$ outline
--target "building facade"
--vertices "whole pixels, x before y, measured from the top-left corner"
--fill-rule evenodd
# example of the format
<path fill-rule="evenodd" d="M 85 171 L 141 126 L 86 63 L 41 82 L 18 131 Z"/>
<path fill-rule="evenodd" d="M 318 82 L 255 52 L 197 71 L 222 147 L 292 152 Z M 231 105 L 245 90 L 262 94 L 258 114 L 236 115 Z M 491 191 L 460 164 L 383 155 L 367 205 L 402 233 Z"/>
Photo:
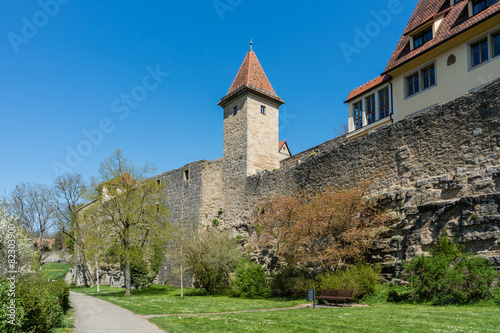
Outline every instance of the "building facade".
<path fill-rule="evenodd" d="M 378 77 L 351 91 L 346 101 L 348 105 L 348 138 L 355 139 L 379 128 L 406 118 L 435 106 L 443 104 L 466 94 L 500 77 L 500 4 L 498 0 L 420 0 L 417 5 L 383 73 Z"/>

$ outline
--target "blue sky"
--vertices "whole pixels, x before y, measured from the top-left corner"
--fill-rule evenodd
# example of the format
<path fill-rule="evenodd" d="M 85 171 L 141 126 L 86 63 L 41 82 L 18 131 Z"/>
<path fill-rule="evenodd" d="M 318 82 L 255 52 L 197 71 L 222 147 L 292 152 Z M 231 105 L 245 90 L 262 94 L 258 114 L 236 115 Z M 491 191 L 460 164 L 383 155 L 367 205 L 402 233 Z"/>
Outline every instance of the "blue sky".
<path fill-rule="evenodd" d="M 56 176 L 56 169 L 82 173 L 86 177 L 96 175 L 100 162 L 118 148 L 136 164 L 154 163 L 160 173 L 203 159 L 211 160 L 222 157 L 223 142 L 222 109 L 216 104 L 227 92 L 249 48 L 249 40 L 253 39 L 255 51 L 275 91 L 286 103 L 281 109 L 280 139 L 286 139 L 294 154 L 336 137 L 333 127 L 347 121 L 347 107 L 343 102 L 351 90 L 379 75 L 383 70 L 416 4 L 416 0 L 338 1 L 263 1 L 259 0 L 141 1 L 52 0 L 30 1 L 3 0 L 0 4 L 0 159 L 0 195 L 8 194 L 20 182 L 52 183 Z M 133 93 L 137 101 L 125 99 Z"/>

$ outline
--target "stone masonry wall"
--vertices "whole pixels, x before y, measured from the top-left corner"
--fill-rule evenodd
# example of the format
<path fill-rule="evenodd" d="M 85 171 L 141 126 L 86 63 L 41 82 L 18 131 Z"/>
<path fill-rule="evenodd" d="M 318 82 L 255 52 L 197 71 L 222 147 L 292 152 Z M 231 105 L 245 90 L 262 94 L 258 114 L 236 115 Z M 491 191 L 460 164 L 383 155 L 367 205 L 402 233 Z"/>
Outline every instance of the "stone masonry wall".
<path fill-rule="evenodd" d="M 167 204 L 170 210 L 169 222 L 173 227 L 181 225 L 188 230 L 192 228 L 197 229 L 201 224 L 208 225 L 213 223 L 214 219 L 221 220 L 222 218 L 223 207 L 222 158 L 214 161 L 208 161 L 204 160 L 188 164 L 183 167 L 153 177 L 154 180 L 159 180 L 167 183 Z M 172 250 L 176 245 L 175 237 L 167 242 L 165 255 L 162 267 L 155 281 L 161 284 L 166 283 L 170 285 L 180 285 L 180 280 L 176 261 L 171 257 Z M 192 278 L 189 273 L 185 275 L 184 286 L 192 286 Z"/>
<path fill-rule="evenodd" d="M 203 171 L 207 162 L 206 160 L 191 163 L 181 168 L 160 174 L 152 178 L 155 180 L 167 183 L 167 204 L 170 210 L 169 223 L 174 226 L 182 225 L 189 226 L 196 226 L 200 218 L 200 211 L 202 204 L 202 187 Z M 166 246 L 166 251 L 163 263 L 155 282 L 161 284 L 165 283 L 176 285 L 179 283 L 179 277 L 176 271 L 177 263 L 169 257 L 175 244 L 175 239 L 171 239 Z M 189 281 L 186 285 L 191 285 L 191 276 L 187 276 L 185 281 Z"/>
<path fill-rule="evenodd" d="M 261 198 L 281 193 L 288 194 L 307 189 L 320 190 L 333 185 L 353 186 L 363 179 L 374 177 L 374 192 L 384 195 L 387 207 L 396 211 L 399 217 L 399 222 L 379 246 L 379 260 L 386 261 L 404 259 L 427 250 L 441 229 L 445 228 L 469 248 L 477 252 L 500 252 L 500 216 L 499 207 L 500 175 L 500 81 L 498 80 L 476 91 L 446 104 L 436 107 L 350 142 L 343 136 L 282 161 L 282 168 L 273 172 L 265 172 L 247 178 L 246 190 L 241 197 L 233 199 L 242 203 L 238 215 L 226 218 L 226 227 L 231 227 L 243 233 L 252 226 L 251 215 Z"/>

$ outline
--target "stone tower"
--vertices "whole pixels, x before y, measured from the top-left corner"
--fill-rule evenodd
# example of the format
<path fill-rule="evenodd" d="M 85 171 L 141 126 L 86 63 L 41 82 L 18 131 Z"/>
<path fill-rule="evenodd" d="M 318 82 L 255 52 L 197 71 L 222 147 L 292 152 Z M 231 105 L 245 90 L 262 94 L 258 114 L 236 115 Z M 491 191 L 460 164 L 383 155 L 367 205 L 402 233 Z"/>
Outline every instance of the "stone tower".
<path fill-rule="evenodd" d="M 270 83 L 253 50 L 249 50 L 226 96 L 218 103 L 224 110 L 223 178 L 224 186 L 224 209 L 231 211 L 239 208 L 245 201 L 245 195 L 246 177 L 253 175 L 265 170 L 271 171 L 280 167 L 279 144 L 279 106 L 285 103 L 275 92 Z M 235 224 L 239 221 L 231 221 Z"/>

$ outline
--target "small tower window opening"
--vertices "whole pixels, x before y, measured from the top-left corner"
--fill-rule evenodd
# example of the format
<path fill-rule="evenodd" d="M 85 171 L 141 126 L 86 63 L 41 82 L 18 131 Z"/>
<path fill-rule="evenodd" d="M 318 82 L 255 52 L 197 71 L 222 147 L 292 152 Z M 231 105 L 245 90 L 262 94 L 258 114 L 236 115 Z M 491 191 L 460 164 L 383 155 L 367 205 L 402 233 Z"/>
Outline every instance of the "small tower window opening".
<path fill-rule="evenodd" d="M 159 187 L 161 184 L 161 179 L 157 179 L 156 182 Z"/>
<path fill-rule="evenodd" d="M 261 106 L 261 114 L 266 115 L 266 106 L 262 105 Z"/>
<path fill-rule="evenodd" d="M 236 105 L 233 107 L 232 115 L 233 113 L 233 117 L 234 116 L 237 114 L 238 108 Z"/>
<path fill-rule="evenodd" d="M 189 173 L 189 169 L 185 169 L 187 170 L 184 170 L 184 181 L 189 181 L 190 174 Z"/>

